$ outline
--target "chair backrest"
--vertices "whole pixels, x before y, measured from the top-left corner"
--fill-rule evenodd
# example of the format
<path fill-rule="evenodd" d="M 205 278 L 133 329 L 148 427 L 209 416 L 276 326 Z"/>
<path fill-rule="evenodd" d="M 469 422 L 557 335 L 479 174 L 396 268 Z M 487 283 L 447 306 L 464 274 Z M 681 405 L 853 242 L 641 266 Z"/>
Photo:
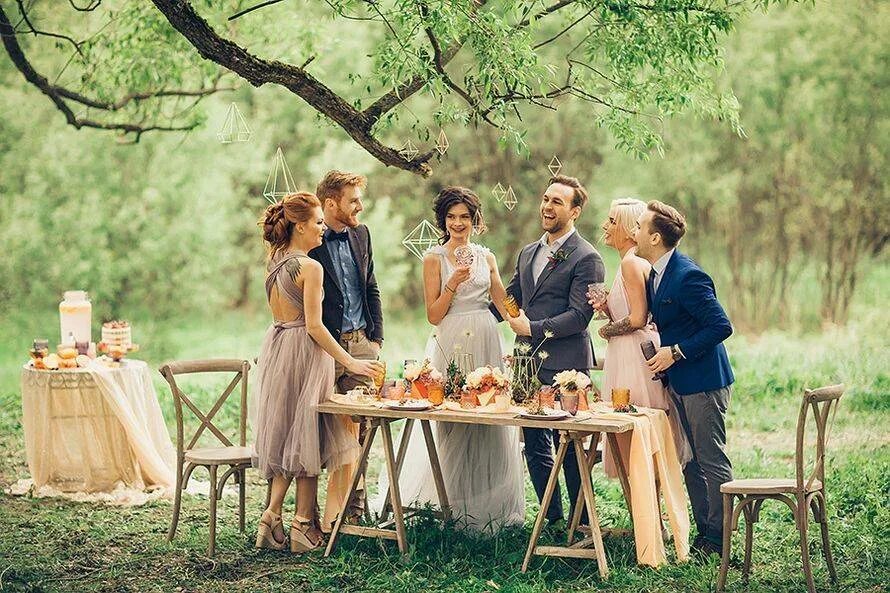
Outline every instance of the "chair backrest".
<path fill-rule="evenodd" d="M 844 384 L 838 384 L 805 391 L 802 401 L 797 426 L 796 451 L 796 475 L 797 487 L 800 492 L 809 487 L 817 478 L 824 486 L 825 480 L 825 449 L 828 438 L 828 434 L 841 397 L 845 389 Z M 816 424 L 815 460 L 814 465 L 809 475 L 805 475 L 805 443 L 806 427 L 809 411 L 811 411 Z"/>
<path fill-rule="evenodd" d="M 159 371 L 168 383 L 173 394 L 177 428 L 177 454 L 181 457 L 185 451 L 192 449 L 207 428 L 224 446 L 234 446 L 233 442 L 213 423 L 213 419 L 229 396 L 240 383 L 240 410 L 238 444 L 245 447 L 247 428 L 247 398 L 249 362 L 245 360 L 231 359 L 210 359 L 206 360 L 174 361 L 166 363 L 160 367 Z M 175 376 L 196 373 L 235 373 L 225 390 L 217 399 L 208 412 L 204 413 L 180 388 Z M 200 425 L 186 444 L 184 432 L 183 404 L 200 420 Z"/>

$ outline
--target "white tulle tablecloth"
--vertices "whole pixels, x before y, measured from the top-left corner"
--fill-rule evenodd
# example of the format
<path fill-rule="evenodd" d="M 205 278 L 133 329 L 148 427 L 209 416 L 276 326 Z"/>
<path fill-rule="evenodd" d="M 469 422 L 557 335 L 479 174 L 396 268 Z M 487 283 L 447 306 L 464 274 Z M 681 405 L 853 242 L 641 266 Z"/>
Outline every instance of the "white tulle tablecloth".
<path fill-rule="evenodd" d="M 161 412 L 148 365 L 143 361 L 127 359 L 117 368 L 110 368 L 96 361 L 84 369 L 43 371 L 24 366 L 22 373 L 22 406 L 27 460 L 34 486 L 69 492 L 103 493 L 131 489 L 172 489 L 175 484 L 175 452 Z"/>

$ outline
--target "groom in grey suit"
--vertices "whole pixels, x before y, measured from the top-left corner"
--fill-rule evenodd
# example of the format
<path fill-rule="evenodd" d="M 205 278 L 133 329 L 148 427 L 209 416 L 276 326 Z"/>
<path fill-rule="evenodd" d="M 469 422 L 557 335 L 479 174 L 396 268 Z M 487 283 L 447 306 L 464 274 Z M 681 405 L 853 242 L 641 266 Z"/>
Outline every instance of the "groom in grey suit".
<path fill-rule="evenodd" d="M 543 384 L 551 384 L 556 373 L 570 369 L 587 372 L 596 365 L 588 328 L 594 312 L 586 297 L 588 283 L 604 282 L 605 270 L 601 257 L 594 247 L 577 232 L 574 225 L 588 199 L 586 190 L 576 178 L 559 175 L 552 178 L 542 197 L 540 211 L 544 234 L 539 240 L 524 247 L 520 253 L 513 277 L 506 289 L 507 293 L 513 296 L 521 308 L 519 317 L 507 320 L 517 336 L 516 343 L 528 343 L 534 351 L 547 338 L 542 348 L 548 355 L 541 363 L 538 377 Z M 525 455 L 531 479 L 540 502 L 554 463 L 554 431 L 550 429 L 524 429 Z M 573 505 L 581 486 L 574 449 L 570 447 L 563 466 L 570 501 Z M 551 524 L 564 518 L 559 484 L 545 515 Z M 501 318 L 492 305 L 492 311 L 500 322 Z M 586 511 L 581 522 L 587 524 Z"/>

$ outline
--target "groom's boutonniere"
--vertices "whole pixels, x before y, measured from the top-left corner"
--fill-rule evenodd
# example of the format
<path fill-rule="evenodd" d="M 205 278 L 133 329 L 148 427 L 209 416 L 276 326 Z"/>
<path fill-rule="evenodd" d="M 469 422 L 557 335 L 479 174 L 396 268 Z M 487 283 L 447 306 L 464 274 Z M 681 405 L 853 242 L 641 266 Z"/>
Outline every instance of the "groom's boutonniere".
<path fill-rule="evenodd" d="M 557 251 L 548 256 L 549 268 L 554 268 L 561 262 L 567 260 L 570 254 L 570 251 L 563 249 L 558 249 Z"/>

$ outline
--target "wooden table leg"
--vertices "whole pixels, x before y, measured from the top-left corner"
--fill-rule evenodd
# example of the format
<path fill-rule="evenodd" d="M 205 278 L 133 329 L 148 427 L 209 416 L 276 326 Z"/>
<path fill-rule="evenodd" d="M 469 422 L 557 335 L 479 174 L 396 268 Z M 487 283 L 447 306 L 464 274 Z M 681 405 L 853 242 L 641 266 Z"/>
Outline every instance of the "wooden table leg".
<path fill-rule="evenodd" d="M 406 455 L 414 421 L 413 417 L 406 420 L 400 440 L 398 452 L 396 458 L 396 462 L 397 472 L 400 474 Z M 380 521 L 384 521 L 388 516 L 391 509 L 390 494 L 390 484 L 384 497 L 384 504 L 381 511 L 380 517 Z"/>
<path fill-rule="evenodd" d="M 549 504 L 557 484 L 560 471 L 568 449 L 569 443 L 564 434 L 560 432 L 560 442 L 554 464 L 549 477 L 536 519 L 522 566 L 522 573 L 526 572 L 531 558 L 537 545 L 537 541 L 540 535 L 546 515 Z"/>
<path fill-rule="evenodd" d="M 449 502 L 438 456 L 430 424 L 428 420 L 421 420 L 421 425 L 431 466 L 433 476 L 443 517 L 446 522 L 451 517 L 451 511 Z"/>
<path fill-rule="evenodd" d="M 622 457 L 619 450 L 618 445 L 617 438 L 614 433 L 608 433 L 607 437 L 610 451 L 616 466 L 618 476 L 626 502 L 631 521 L 631 525 L 633 525 L 633 519 L 631 497 L 631 491 L 627 471 Z"/>
<path fill-rule="evenodd" d="M 393 449 L 393 441 L 390 429 L 391 420 L 386 419 L 381 419 L 381 430 L 383 437 L 384 450 L 388 474 L 390 482 L 390 498 L 392 505 L 392 510 L 394 517 L 397 540 L 399 549 L 402 554 L 407 553 L 407 544 L 402 503 L 401 502 L 400 489 L 398 481 L 399 474 Z"/>
<path fill-rule="evenodd" d="M 366 434 L 360 457 L 354 471 L 352 482 L 347 494 L 344 498 L 342 507 L 338 515 L 331 533 L 324 555 L 324 557 L 328 557 L 332 553 L 336 546 L 349 504 L 352 499 L 361 480 L 363 469 L 367 461 L 376 432 L 379 427 L 379 421 L 372 420 Z"/>
<path fill-rule="evenodd" d="M 590 473 L 585 471 L 586 456 L 580 436 L 576 434 L 571 437 L 575 448 L 579 470 L 581 474 L 581 487 L 585 497 L 587 509 L 590 521 L 591 534 L 598 566 L 599 573 L 602 579 L 606 579 L 609 573 L 595 502 L 595 498 Z"/>
<path fill-rule="evenodd" d="M 579 489 L 573 509 L 573 513 L 570 522 L 568 532 L 568 545 L 573 544 L 574 535 L 579 526 L 583 510 L 585 506 L 583 490 Z M 600 439 L 600 432 L 591 433 L 591 440 L 586 457 L 587 472 L 588 474 L 592 471 L 598 446 Z"/>

